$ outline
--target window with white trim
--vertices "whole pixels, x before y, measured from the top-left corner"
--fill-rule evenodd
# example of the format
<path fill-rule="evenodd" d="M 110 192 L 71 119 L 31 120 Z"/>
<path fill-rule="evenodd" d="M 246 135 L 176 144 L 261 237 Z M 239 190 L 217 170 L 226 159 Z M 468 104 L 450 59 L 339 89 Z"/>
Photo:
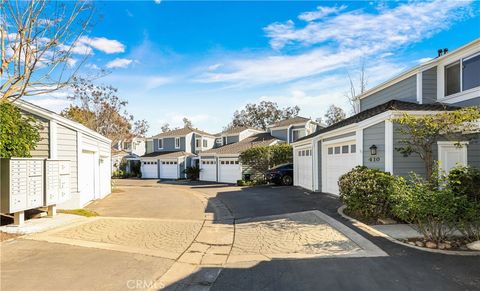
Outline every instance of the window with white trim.
<path fill-rule="evenodd" d="M 178 149 L 180 148 L 180 139 L 181 138 L 177 137 L 175 139 L 175 148 Z"/>
<path fill-rule="evenodd" d="M 203 147 L 208 147 L 208 140 L 204 139 L 202 142 L 203 143 Z"/>
<path fill-rule="evenodd" d="M 461 59 L 455 62 L 445 66 L 445 96 L 448 96 L 480 86 L 480 78 L 477 76 L 480 76 L 480 53 Z"/>
<path fill-rule="evenodd" d="M 201 147 L 200 146 L 201 139 L 196 139 L 195 142 L 195 147 L 197 148 Z"/>
<path fill-rule="evenodd" d="M 163 139 L 158 139 L 158 149 L 163 149 Z"/>

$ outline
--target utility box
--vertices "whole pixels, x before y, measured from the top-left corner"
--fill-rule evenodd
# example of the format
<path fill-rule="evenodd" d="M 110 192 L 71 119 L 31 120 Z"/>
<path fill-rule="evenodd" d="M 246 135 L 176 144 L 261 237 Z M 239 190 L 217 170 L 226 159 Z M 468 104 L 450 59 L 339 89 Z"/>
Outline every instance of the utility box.
<path fill-rule="evenodd" d="M 68 200 L 71 196 L 70 185 L 70 161 L 66 160 L 45 160 L 45 200 L 44 206 L 48 206 L 58 204 Z"/>
<path fill-rule="evenodd" d="M 1 208 L 1 213 L 13 213 L 44 206 L 44 160 L 35 158 L 2 158 L 0 161 L 1 168 L 0 172 Z"/>

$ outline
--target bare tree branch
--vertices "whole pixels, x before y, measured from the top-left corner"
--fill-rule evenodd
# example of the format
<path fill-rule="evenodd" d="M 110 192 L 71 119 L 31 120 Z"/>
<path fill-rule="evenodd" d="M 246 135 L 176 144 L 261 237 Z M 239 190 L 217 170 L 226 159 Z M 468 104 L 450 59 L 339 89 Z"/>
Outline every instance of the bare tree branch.
<path fill-rule="evenodd" d="M 81 36 L 88 32 L 94 11 L 93 3 L 89 1 L 61 2 L 51 2 L 46 0 L 30 1 L 9 1 L 1 0 L 0 9 L 0 26 L 1 56 L 2 64 L 0 70 L 0 100 L 8 100 L 13 101 L 24 96 L 38 95 L 52 92 L 63 88 L 71 84 L 74 76 L 78 74 L 80 68 L 90 54 L 85 53 L 80 56 L 75 49 L 79 43 Z"/>

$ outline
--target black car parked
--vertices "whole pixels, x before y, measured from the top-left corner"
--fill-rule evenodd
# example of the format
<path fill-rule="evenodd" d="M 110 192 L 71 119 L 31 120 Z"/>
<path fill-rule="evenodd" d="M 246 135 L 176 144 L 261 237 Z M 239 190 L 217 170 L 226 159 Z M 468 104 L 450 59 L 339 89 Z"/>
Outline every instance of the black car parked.
<path fill-rule="evenodd" d="M 268 182 L 274 183 L 278 185 L 285 185 L 283 186 L 292 185 L 293 183 L 293 164 L 289 163 L 290 164 L 285 164 L 277 166 L 267 171 L 266 176 Z"/>

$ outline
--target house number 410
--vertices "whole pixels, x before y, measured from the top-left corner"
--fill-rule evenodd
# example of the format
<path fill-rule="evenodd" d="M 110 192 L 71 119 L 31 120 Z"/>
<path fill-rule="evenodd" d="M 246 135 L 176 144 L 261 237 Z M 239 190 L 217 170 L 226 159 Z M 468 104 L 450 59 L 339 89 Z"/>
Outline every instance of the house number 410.
<path fill-rule="evenodd" d="M 371 162 L 379 162 L 380 161 L 380 157 L 370 157 L 369 160 Z"/>

